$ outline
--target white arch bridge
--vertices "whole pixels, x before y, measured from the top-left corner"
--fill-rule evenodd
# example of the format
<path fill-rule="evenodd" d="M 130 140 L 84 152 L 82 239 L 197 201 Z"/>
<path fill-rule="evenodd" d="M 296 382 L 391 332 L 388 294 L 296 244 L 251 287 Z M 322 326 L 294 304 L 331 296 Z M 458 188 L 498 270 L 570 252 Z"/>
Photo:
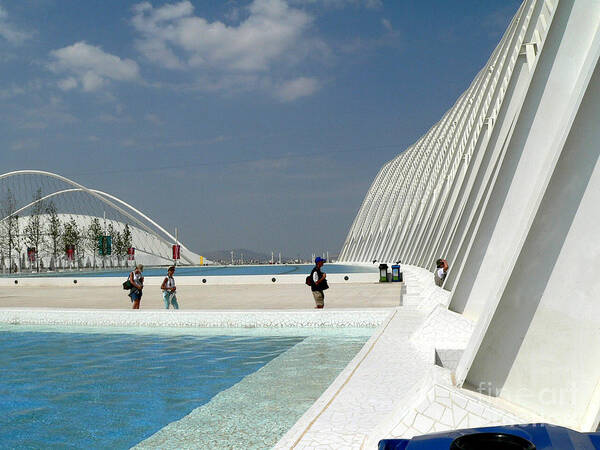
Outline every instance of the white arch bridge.
<path fill-rule="evenodd" d="M 145 264 L 167 264 L 173 261 L 172 245 L 178 243 L 181 250 L 179 264 L 201 264 L 203 258 L 186 247 L 164 228 L 145 214 L 126 202 L 105 192 L 89 188 L 66 177 L 54 173 L 38 170 L 17 170 L 0 175 L 0 268 L 32 266 L 27 249 L 35 249 L 35 260 L 45 266 L 52 265 L 59 266 L 67 264 L 81 266 L 95 266 L 101 262 L 103 266 L 123 265 L 129 259 L 128 250 L 134 248 L 134 259 Z M 105 235 L 111 235 L 113 251 L 110 257 L 98 258 L 98 238 Z"/>

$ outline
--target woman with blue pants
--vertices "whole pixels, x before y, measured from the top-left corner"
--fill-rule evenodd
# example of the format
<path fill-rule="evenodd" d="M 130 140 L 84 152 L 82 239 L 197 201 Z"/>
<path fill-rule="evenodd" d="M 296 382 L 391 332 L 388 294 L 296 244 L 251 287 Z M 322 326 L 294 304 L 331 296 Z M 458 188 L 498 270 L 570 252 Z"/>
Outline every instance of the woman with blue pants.
<path fill-rule="evenodd" d="M 179 309 L 179 307 L 176 296 L 176 290 L 175 281 L 173 275 L 175 271 L 175 267 L 171 265 L 168 269 L 167 276 L 162 282 L 161 289 L 163 294 L 163 298 L 165 305 L 165 309 L 169 309 L 169 305 L 172 305 L 174 309 Z"/>

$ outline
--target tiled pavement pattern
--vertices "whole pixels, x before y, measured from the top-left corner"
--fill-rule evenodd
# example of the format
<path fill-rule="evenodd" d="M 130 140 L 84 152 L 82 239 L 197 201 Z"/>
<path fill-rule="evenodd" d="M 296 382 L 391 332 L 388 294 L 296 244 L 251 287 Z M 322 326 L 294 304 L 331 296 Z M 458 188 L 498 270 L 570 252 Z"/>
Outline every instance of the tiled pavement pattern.
<path fill-rule="evenodd" d="M 210 311 L 120 310 L 62 309 L 60 310 L 37 308 L 2 308 L 0 312 L 0 324 L 92 326 L 117 327 L 130 326 L 165 327 L 197 327 L 242 328 L 331 327 L 376 327 L 382 323 L 393 309 L 385 308 L 352 310 L 348 309 L 305 310 L 233 311 Z"/>
<path fill-rule="evenodd" d="M 384 437 L 410 437 L 431 432 L 479 426 L 540 421 L 538 417 L 528 414 L 510 412 L 493 400 L 476 393 L 453 387 L 451 373 L 473 330 L 473 324 L 462 316 L 447 310 L 448 293 L 433 284 L 433 275 L 425 270 L 404 265 L 403 270 L 405 283 L 402 306 L 397 308 L 394 312 L 323 395 L 276 445 L 276 449 L 343 449 L 377 448 L 377 442 Z M 438 361 L 450 368 L 435 367 L 436 349 L 438 353 Z"/>
<path fill-rule="evenodd" d="M 421 374 L 426 371 L 429 364 L 421 357 L 420 352 L 410 344 L 409 337 L 424 321 L 426 315 L 413 309 L 398 308 L 378 332 L 365 345 L 359 353 L 321 397 L 280 441 L 275 448 L 279 449 L 342 448 L 360 448 L 374 428 L 389 414 L 397 409 L 401 400 L 419 380 Z"/>
<path fill-rule="evenodd" d="M 449 349 L 435 348 L 435 364 L 438 366 L 443 367 L 452 371 L 455 371 L 458 366 L 458 364 L 463 353 L 463 349 Z"/>
<path fill-rule="evenodd" d="M 378 438 L 408 438 L 419 435 L 455 429 L 478 427 L 484 426 L 523 423 L 531 420 L 505 412 L 489 404 L 479 400 L 456 388 L 436 384 L 430 388 L 425 397 L 417 406 L 407 411 L 396 424 L 392 424 L 393 428 L 388 434 Z"/>
<path fill-rule="evenodd" d="M 447 350 L 459 350 L 462 354 L 462 351 L 466 346 L 473 330 L 473 323 L 461 315 L 447 309 L 441 305 L 437 305 L 429 315 L 422 326 L 411 336 L 411 342 L 426 354 L 429 360 L 433 360 L 435 355 L 436 351 L 440 354 L 445 354 Z"/>

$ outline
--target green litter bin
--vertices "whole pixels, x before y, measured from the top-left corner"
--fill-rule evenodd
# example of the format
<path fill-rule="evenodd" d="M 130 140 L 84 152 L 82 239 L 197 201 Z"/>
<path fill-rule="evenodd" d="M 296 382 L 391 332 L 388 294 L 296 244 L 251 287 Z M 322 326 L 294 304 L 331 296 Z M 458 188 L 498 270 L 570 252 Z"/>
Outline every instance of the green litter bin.
<path fill-rule="evenodd" d="M 388 265 L 383 263 L 379 265 L 380 280 L 378 281 L 382 282 L 386 282 L 388 281 L 387 277 L 387 273 Z"/>

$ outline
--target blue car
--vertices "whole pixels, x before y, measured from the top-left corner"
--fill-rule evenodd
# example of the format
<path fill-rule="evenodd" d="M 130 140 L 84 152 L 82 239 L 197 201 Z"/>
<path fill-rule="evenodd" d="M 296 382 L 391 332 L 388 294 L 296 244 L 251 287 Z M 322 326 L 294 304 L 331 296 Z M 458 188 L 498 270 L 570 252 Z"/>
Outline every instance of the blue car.
<path fill-rule="evenodd" d="M 545 450 L 549 449 L 562 450 L 600 450 L 600 432 L 581 433 L 564 427 L 540 423 L 518 425 L 487 427 L 448 431 L 420 436 L 409 439 L 384 439 L 379 442 L 378 450 Z"/>

